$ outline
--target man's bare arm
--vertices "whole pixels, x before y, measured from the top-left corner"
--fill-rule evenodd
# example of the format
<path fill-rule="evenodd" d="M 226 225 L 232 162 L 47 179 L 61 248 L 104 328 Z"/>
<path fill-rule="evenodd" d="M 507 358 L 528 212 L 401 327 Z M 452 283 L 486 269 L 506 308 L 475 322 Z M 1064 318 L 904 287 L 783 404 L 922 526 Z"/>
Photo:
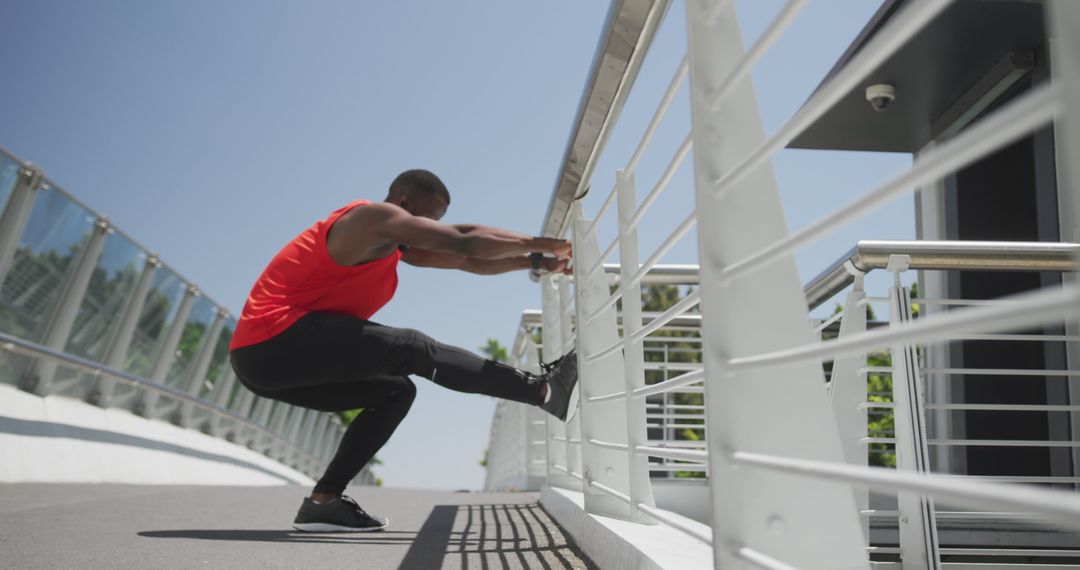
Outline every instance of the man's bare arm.
<path fill-rule="evenodd" d="M 452 253 L 475 259 L 495 259 L 536 252 L 550 253 L 559 257 L 569 257 L 571 245 L 565 240 L 532 237 L 506 230 L 496 231 L 492 227 L 463 233 L 454 226 L 412 215 L 404 209 L 389 203 L 378 203 L 354 209 L 335 223 L 334 228 L 346 243 L 360 244 L 369 249 L 373 242 L 382 243 L 390 242 L 432 251 Z"/>
<path fill-rule="evenodd" d="M 531 269 L 531 258 L 527 255 L 521 255 L 496 259 L 481 259 L 471 258 L 452 253 L 438 252 L 414 248 L 408 248 L 403 255 L 402 260 L 411 265 L 430 268 L 456 269 L 482 275 L 491 275 L 505 273 L 510 271 Z M 553 257 L 545 257 L 541 262 L 541 269 L 547 272 L 570 272 L 566 267 L 567 260 Z"/>

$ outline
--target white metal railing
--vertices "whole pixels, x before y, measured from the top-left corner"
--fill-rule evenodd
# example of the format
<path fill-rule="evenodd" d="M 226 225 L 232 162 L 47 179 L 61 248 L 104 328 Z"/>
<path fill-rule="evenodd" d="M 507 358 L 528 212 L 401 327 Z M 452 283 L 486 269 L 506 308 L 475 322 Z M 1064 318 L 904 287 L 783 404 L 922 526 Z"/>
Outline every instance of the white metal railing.
<path fill-rule="evenodd" d="M 235 322 L 230 315 L 145 248 L 45 176 L 41 170 L 0 148 L 0 286 L 0 309 L 5 323 L 0 335 L 0 348 L 6 356 L 0 368 L 0 380 L 41 396 L 55 395 L 80 399 L 104 408 L 122 409 L 151 418 L 169 419 L 178 425 L 247 446 L 312 477 L 318 477 L 329 462 L 345 429 L 336 415 L 296 407 L 256 396 L 237 383 L 225 350 Z M 373 483 L 371 472 L 365 469 L 357 481 Z M 55 235 L 75 236 L 64 242 L 52 241 Z"/>
<path fill-rule="evenodd" d="M 890 325 L 873 329 L 846 314 L 813 329 L 791 254 L 901 195 L 910 194 L 1053 122 L 1068 147 L 1057 161 L 1063 172 L 1058 190 L 1078 200 L 1075 167 L 1080 163 L 1080 107 L 1080 2 L 1047 2 L 1056 39 L 1054 82 L 1036 86 L 921 156 L 909 170 L 880 184 L 799 231 L 788 234 L 769 161 L 952 3 L 941 0 L 908 1 L 776 132 L 766 139 L 749 75 L 757 59 L 782 34 L 804 2 L 790 0 L 750 50 L 744 50 L 732 1 L 690 0 L 686 3 L 687 52 L 642 139 L 597 213 L 588 218 L 577 201 L 560 220 L 551 208 L 544 225 L 550 235 L 572 234 L 577 269 L 571 294 L 569 277 L 542 276 L 543 340 L 546 361 L 576 347 L 582 388 L 580 412 L 567 424 L 548 419 L 547 484 L 583 491 L 586 512 L 676 528 L 712 545 L 715 567 L 812 568 L 869 568 L 864 514 L 870 511 L 860 488 L 899 495 L 901 557 L 908 568 L 939 568 L 934 499 L 977 510 L 1015 510 L 1020 520 L 1034 513 L 1070 530 L 1078 528 L 1080 500 L 1074 493 L 930 472 L 930 445 L 973 445 L 965 437 L 927 441 L 922 377 L 964 373 L 950 366 L 920 366 L 918 347 L 964 338 L 1010 338 L 1026 328 L 1065 323 L 1072 328 L 1080 317 L 1080 289 L 1074 281 L 988 303 L 946 299 L 931 301 L 960 307 L 913 318 L 910 294 L 897 280 L 889 296 Z M 705 449 L 652 445 L 646 438 L 649 416 L 644 396 L 680 384 L 680 377 L 647 388 L 642 381 L 642 344 L 653 331 L 643 323 L 639 285 L 668 252 L 696 226 L 700 267 L 695 292 L 652 320 L 654 330 L 696 308 L 700 311 L 703 370 L 681 379 L 704 382 Z M 833 383 L 843 374 L 866 378 L 866 353 L 885 349 L 893 355 L 895 437 L 901 469 L 866 466 L 866 424 L 857 419 L 869 406 L 866 393 L 821 389 L 822 361 L 834 361 Z M 649 456 L 697 463 L 709 472 L 711 531 L 688 525 L 656 506 L 649 471 Z M 685 75 L 689 78 L 692 129 L 641 203 L 635 196 L 635 168 Z M 692 151 L 696 207 L 640 263 L 636 230 Z M 597 236 L 598 220 L 617 204 L 618 236 L 602 249 Z M 600 269 L 617 248 L 620 256 L 618 288 L 612 293 Z M 580 197 L 591 182 L 588 170 L 567 193 L 563 177 L 556 196 Z M 840 338 L 823 341 L 814 336 L 839 321 Z M 860 308 L 865 296 L 858 287 L 845 305 Z M 910 260 L 897 257 L 888 268 L 899 276 Z"/>

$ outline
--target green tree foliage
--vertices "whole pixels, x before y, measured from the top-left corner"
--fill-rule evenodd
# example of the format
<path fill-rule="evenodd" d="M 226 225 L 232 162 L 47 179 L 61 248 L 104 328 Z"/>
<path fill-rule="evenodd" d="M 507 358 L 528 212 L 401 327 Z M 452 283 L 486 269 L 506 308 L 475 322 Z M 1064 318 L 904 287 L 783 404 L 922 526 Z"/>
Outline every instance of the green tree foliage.
<path fill-rule="evenodd" d="M 500 344 L 498 340 L 494 338 L 488 338 L 486 345 L 479 347 L 479 350 L 490 359 L 498 362 L 505 363 L 509 363 L 509 356 L 508 349 Z"/>
<path fill-rule="evenodd" d="M 700 346 L 700 332 L 696 330 L 660 330 L 649 338 L 664 337 L 664 340 L 645 341 L 645 362 L 701 363 Z M 702 411 L 682 409 L 672 411 L 683 417 L 668 419 L 663 423 L 697 427 L 663 428 L 648 428 L 648 438 L 653 439 L 674 439 L 680 441 L 701 441 L 704 437 L 704 415 Z M 651 285 L 642 287 L 642 299 L 643 311 L 647 313 L 662 312 L 680 301 L 692 289 L 673 285 Z M 700 406 L 704 404 L 703 393 L 678 393 L 666 394 L 669 404 Z M 679 375 L 682 371 L 656 370 L 645 370 L 646 385 L 654 384 Z M 674 476 L 678 478 L 704 478 L 706 473 L 700 471 L 675 471 Z M 648 397 L 647 403 L 664 403 L 665 394 Z M 686 416 L 701 415 L 700 419 Z M 665 435 L 662 430 L 670 432 Z"/>

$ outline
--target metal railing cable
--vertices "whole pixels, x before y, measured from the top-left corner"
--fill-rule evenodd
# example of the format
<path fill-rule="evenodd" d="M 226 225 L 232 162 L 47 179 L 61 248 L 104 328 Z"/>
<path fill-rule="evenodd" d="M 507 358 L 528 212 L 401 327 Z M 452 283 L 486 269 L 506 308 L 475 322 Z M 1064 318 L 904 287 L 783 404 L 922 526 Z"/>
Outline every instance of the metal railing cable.
<path fill-rule="evenodd" d="M 1080 286 L 1070 285 L 1058 288 L 1014 295 L 1008 298 L 1014 302 L 1010 304 L 964 310 L 945 315 L 875 330 L 826 342 L 820 342 L 767 353 L 726 359 L 725 370 L 731 372 L 774 366 L 795 362 L 810 361 L 862 353 L 880 347 L 916 341 L 925 342 L 950 339 L 954 335 L 993 331 L 1005 331 L 1080 317 Z"/>

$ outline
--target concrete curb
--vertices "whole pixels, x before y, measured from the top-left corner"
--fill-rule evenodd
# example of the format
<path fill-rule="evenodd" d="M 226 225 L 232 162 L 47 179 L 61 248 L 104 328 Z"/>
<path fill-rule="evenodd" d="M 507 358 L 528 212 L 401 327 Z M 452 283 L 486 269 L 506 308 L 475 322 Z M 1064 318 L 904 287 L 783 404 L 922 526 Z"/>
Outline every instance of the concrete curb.
<path fill-rule="evenodd" d="M 584 509 L 584 497 L 582 493 L 549 486 L 542 488 L 539 502 L 552 518 L 570 535 L 585 554 L 602 569 L 653 570 L 667 568 L 688 569 L 713 567 L 712 547 L 672 528 L 662 525 L 644 525 L 607 517 L 588 514 Z M 707 532 L 708 526 L 686 519 L 687 524 L 699 525 Z"/>

